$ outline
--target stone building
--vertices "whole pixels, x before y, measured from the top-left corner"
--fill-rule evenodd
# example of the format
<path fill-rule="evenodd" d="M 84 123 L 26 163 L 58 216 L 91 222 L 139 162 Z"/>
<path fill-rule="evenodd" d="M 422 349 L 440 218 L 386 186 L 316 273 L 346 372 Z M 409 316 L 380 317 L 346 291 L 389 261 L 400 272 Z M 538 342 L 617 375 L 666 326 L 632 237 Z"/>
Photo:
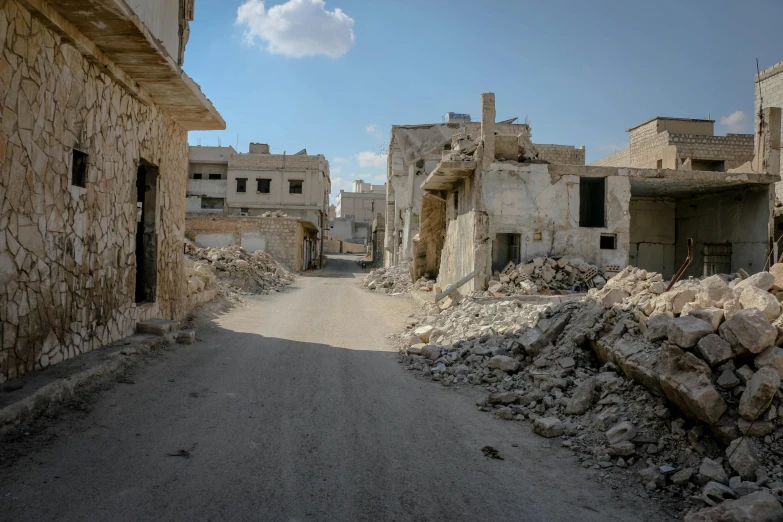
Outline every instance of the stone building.
<path fill-rule="evenodd" d="M 173 0 L 158 2 L 136 0 L 119 10 L 116 0 L 74 0 L 45 3 L 41 0 L 7 0 L 0 2 L 0 35 L 4 47 L 0 62 L 0 102 L 3 111 L 0 126 L 0 244 L 0 383 L 133 334 L 137 321 L 154 317 L 180 319 L 186 314 L 183 237 L 185 189 L 187 176 L 187 130 L 225 129 L 223 119 L 193 81 L 181 69 L 193 8 L 192 1 Z M 165 7 L 167 18 L 158 16 Z"/>
<path fill-rule="evenodd" d="M 188 172 L 186 209 L 187 213 L 195 212 L 222 215 L 226 212 L 226 199 L 229 157 L 236 152 L 233 147 L 190 146 L 188 154 Z"/>
<path fill-rule="evenodd" d="M 449 153 L 453 136 L 460 133 L 476 137 L 482 128 L 480 122 L 471 122 L 469 115 L 456 115 L 460 117 L 447 117 L 445 124 L 397 125 L 392 126 L 387 159 L 386 207 L 385 214 L 385 244 L 384 265 L 388 267 L 412 259 L 413 239 L 420 229 L 420 216 L 418 211 L 422 205 L 423 192 L 421 184 L 440 162 L 442 155 Z M 585 165 L 585 148 L 560 145 L 538 144 L 537 147 L 542 158 L 558 163 L 578 165 Z M 528 124 L 516 124 L 514 118 L 496 124 L 498 131 L 510 134 L 531 133 Z"/>
<path fill-rule="evenodd" d="M 386 186 L 366 183 L 362 179 L 353 181 L 351 193 L 343 190 L 336 196 L 335 217 L 331 222 L 330 237 L 360 244 L 367 244 L 371 239 L 372 222 L 378 211 L 384 211 L 386 196 Z"/>
<path fill-rule="evenodd" d="M 723 136 L 714 136 L 714 120 L 656 117 L 627 130 L 629 134 L 629 147 L 592 163 L 591 166 L 629 167 L 649 169 L 655 168 L 725 172 L 737 168 L 750 161 L 754 157 L 753 134 L 730 134 Z"/>
<path fill-rule="evenodd" d="M 462 288 L 466 291 L 485 289 L 489 276 L 509 263 L 520 263 L 538 257 L 574 256 L 613 273 L 630 264 L 670 277 L 687 256 L 687 237 L 695 240 L 694 259 L 684 276 L 744 269 L 752 273 L 765 269 L 774 201 L 773 184 L 778 180 L 780 109 L 767 109 L 769 125 L 764 129 L 764 144 L 746 173 L 548 164 L 539 157 L 534 145 L 524 142 L 524 136 L 504 132 L 495 125 L 494 94 L 482 95 L 482 125 L 477 141 L 466 139 L 465 134 L 453 136 L 450 150 L 422 183 L 421 230 L 414 242 L 413 278 L 429 273 L 443 289 L 476 270 L 479 274 Z"/>
<path fill-rule="evenodd" d="M 755 96 L 755 128 L 759 127 L 759 116 L 761 108 L 774 107 L 783 107 L 783 61 L 776 64 L 760 72 L 755 78 L 754 90 Z M 776 183 L 775 236 L 776 241 L 780 241 L 783 237 L 783 183 Z M 757 134 L 756 139 L 757 146 L 759 137 Z"/>

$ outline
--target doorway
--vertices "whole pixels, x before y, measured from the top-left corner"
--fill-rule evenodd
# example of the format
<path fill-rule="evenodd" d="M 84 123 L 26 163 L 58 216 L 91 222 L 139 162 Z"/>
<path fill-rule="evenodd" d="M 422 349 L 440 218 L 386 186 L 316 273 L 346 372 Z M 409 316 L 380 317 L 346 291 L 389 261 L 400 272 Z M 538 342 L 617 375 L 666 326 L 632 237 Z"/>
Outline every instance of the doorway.
<path fill-rule="evenodd" d="M 156 297 L 157 259 L 157 235 L 156 231 L 157 213 L 158 168 L 143 159 L 137 171 L 136 221 L 137 225 L 136 238 L 136 275 L 135 298 L 136 303 L 154 302 Z"/>

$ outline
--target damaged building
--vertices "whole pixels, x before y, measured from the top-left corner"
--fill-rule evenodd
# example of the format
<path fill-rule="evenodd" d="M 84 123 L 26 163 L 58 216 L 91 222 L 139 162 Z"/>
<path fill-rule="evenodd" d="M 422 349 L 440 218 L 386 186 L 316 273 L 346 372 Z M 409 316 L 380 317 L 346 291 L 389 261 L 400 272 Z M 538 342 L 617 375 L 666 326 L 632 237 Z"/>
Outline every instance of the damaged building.
<path fill-rule="evenodd" d="M 483 94 L 481 131 L 473 136 L 463 132 L 452 136 L 451 146 L 422 184 L 421 227 L 414 241 L 412 272 L 414 281 L 425 274 L 437 279 L 437 286 L 444 289 L 474 272 L 478 274 L 461 288 L 463 292 L 486 289 L 490 278 L 510 263 L 515 265 L 536 258 L 570 256 L 615 273 L 630 264 L 671 278 L 688 255 L 688 237 L 694 241 L 692 262 L 683 276 L 697 276 L 745 270 L 752 273 L 763 270 L 772 254 L 770 235 L 774 213 L 774 183 L 779 180 L 780 108 L 764 109 L 768 116 L 758 156 L 747 165 L 749 172 L 727 172 L 573 165 L 549 162 L 529 139 L 529 133 L 501 127 L 495 124 L 494 94 Z"/>
<path fill-rule="evenodd" d="M 481 129 L 481 123 L 472 121 L 468 114 L 448 113 L 441 124 L 405 125 L 392 126 L 387 158 L 387 176 L 386 191 L 384 265 L 388 267 L 411 260 L 413 255 L 413 239 L 424 224 L 419 211 L 424 203 L 422 183 L 439 164 L 443 155 L 451 151 L 452 139 L 455 135 L 478 136 Z M 540 157 L 551 162 L 572 165 L 585 165 L 585 147 L 545 144 L 536 144 Z M 529 125 L 516 123 L 516 118 L 495 123 L 496 132 L 510 135 L 531 134 Z M 509 154 L 508 160 L 516 160 L 516 151 L 499 151 Z"/>
<path fill-rule="evenodd" d="M 352 182 L 352 192 L 341 190 L 335 199 L 335 218 L 331 220 L 329 238 L 338 239 L 353 243 L 367 245 L 371 240 L 373 220 L 378 213 L 384 211 L 386 194 L 386 186 L 367 183 L 360 179 Z"/>
<path fill-rule="evenodd" d="M 225 129 L 225 122 L 194 82 L 181 68 L 193 12 L 193 1 L 131 2 L 120 9 L 114 0 L 72 0 L 53 2 L 10 0 L 0 3 L 0 31 L 5 49 L 0 61 L 2 120 L 0 127 L 0 328 L 3 334 L 0 355 L 0 383 L 131 335 L 139 321 L 151 318 L 180 319 L 187 313 L 183 245 L 185 188 L 187 177 L 187 130 Z"/>

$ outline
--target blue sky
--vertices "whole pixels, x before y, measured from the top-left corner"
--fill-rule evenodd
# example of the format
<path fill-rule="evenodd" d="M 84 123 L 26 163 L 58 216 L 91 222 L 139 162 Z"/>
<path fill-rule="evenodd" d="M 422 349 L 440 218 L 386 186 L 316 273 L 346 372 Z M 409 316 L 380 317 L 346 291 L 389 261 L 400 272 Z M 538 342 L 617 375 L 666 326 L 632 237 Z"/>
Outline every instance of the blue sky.
<path fill-rule="evenodd" d="M 301 151 L 324 154 L 331 163 L 334 195 L 357 178 L 383 183 L 385 175 L 385 157 L 391 125 L 439 122 L 447 111 L 468 112 L 478 120 L 481 92 L 496 92 L 498 120 L 517 117 L 530 119 L 534 142 L 586 146 L 588 163 L 628 144 L 625 129 L 657 115 L 716 119 L 716 133 L 752 132 L 755 59 L 763 69 L 783 60 L 783 3 L 779 0 L 660 0 L 653 2 L 618 0 L 448 0 L 197 0 L 184 69 L 198 82 L 228 123 L 226 132 L 190 132 L 190 144 L 232 144 L 244 153 L 250 141 L 269 143 L 274 153 Z"/>

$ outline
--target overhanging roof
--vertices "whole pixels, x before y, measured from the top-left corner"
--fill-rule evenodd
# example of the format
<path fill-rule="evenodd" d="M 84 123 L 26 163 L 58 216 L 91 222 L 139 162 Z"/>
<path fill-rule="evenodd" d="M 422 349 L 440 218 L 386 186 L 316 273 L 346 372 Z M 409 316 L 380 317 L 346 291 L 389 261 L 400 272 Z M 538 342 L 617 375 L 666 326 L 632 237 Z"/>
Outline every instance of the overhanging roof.
<path fill-rule="evenodd" d="M 471 160 L 469 161 L 442 161 L 427 177 L 420 187 L 424 190 L 435 191 L 449 190 L 457 183 L 473 175 L 477 165 L 476 161 Z"/>
<path fill-rule="evenodd" d="M 225 121 L 197 85 L 176 63 L 168 53 L 154 37 L 124 0 L 58 0 L 48 3 L 43 0 L 21 0 L 24 5 L 49 28 L 62 35 L 66 41 L 72 42 L 89 59 L 103 66 L 105 72 L 111 76 L 143 101 L 150 101 L 162 111 L 187 130 L 225 130 Z"/>

